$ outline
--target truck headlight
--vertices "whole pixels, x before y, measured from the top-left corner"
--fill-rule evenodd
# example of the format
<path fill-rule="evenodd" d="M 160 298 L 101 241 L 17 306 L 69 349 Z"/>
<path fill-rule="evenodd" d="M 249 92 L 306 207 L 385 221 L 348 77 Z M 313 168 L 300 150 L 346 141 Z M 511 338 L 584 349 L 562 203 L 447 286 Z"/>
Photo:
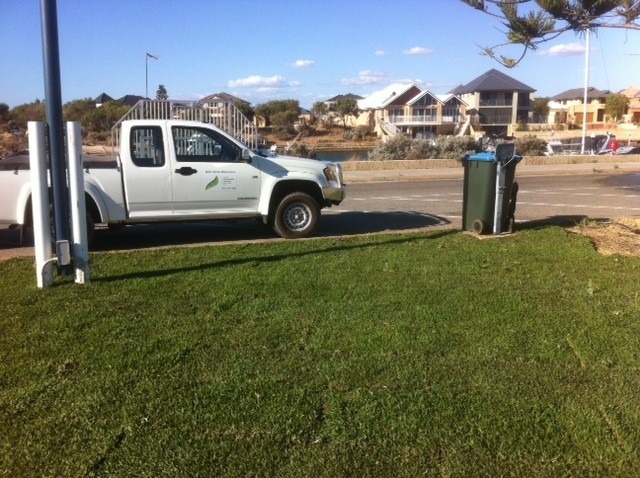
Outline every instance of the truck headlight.
<path fill-rule="evenodd" d="M 334 182 L 341 183 L 341 168 L 339 165 L 331 163 L 323 171 L 326 179 L 330 182 Z"/>

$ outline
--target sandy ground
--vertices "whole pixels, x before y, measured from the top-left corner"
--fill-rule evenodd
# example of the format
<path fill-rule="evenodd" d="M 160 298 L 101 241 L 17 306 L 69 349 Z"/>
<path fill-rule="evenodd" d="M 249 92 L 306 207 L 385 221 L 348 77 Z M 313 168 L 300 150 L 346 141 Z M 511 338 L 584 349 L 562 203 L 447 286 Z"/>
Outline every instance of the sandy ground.
<path fill-rule="evenodd" d="M 598 252 L 604 255 L 612 255 L 617 254 L 631 256 L 640 256 L 640 219 L 622 218 L 613 220 L 606 222 L 591 222 L 571 228 L 570 231 L 576 233 L 586 236 L 593 242 L 594 246 Z"/>

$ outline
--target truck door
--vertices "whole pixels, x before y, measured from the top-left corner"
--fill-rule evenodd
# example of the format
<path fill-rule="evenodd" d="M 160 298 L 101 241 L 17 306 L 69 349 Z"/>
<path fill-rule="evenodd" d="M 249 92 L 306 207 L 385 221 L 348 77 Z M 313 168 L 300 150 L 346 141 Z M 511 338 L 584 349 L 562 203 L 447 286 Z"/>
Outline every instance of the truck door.
<path fill-rule="evenodd" d="M 250 164 L 241 159 L 242 148 L 219 132 L 201 126 L 172 126 L 171 133 L 173 144 L 172 153 L 172 171 L 173 211 L 175 215 L 196 216 L 219 216 L 244 214 L 253 215 L 257 212 L 261 185 L 261 174 L 256 157 Z"/>
<path fill-rule="evenodd" d="M 169 162 L 165 159 L 165 152 L 162 127 L 158 125 L 131 126 L 128 144 L 123 144 L 122 148 L 129 148 L 121 153 L 121 157 L 124 164 L 123 169 L 125 194 L 130 218 L 148 218 L 153 219 L 170 218 L 172 214 L 172 188 Z"/>

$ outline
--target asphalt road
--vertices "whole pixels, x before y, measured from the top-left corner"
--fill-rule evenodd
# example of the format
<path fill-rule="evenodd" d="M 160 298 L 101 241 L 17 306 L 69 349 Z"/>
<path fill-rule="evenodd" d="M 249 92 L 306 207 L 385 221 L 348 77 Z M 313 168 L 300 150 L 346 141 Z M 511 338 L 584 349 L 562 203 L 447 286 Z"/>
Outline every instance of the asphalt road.
<path fill-rule="evenodd" d="M 439 228 L 461 228 L 462 216 L 463 186 L 461 179 L 434 179 L 426 180 L 371 182 L 355 183 L 348 186 L 348 198 L 339 206 L 324 210 L 317 236 L 325 237 Z M 540 223 L 574 223 L 586 218 L 640 217 L 640 174 L 589 174 L 551 176 L 530 176 L 516 177 L 520 187 L 517 201 L 516 218 L 519 227 Z M 118 232 L 98 229 L 91 251 L 122 251 L 147 248 L 247 241 L 265 241 L 280 240 L 272 230 L 252 220 L 247 221 L 190 223 L 130 226 Z M 33 255 L 33 248 L 18 245 L 18 231 L 0 228 L 0 258 Z"/>
<path fill-rule="evenodd" d="M 554 222 L 578 220 L 586 218 L 640 217 L 640 174 L 589 174 L 551 176 L 515 176 L 519 186 L 516 213 L 517 222 L 542 221 Z M 414 216 L 413 222 L 419 222 L 418 217 L 428 227 L 433 221 L 457 228 L 461 228 L 462 218 L 463 184 L 460 179 L 366 183 L 359 183 L 348 187 L 349 197 L 342 205 L 330 212 L 343 214 L 357 212 L 365 216 L 383 214 L 392 224 L 396 224 L 394 217 Z"/>

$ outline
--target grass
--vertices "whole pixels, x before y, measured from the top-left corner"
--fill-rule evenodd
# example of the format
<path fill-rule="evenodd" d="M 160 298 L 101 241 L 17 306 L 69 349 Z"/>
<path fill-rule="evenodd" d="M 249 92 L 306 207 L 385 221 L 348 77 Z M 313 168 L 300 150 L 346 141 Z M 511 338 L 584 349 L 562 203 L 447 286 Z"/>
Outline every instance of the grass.
<path fill-rule="evenodd" d="M 78 477 L 93 476 L 174 477 L 178 476 L 349 477 L 637 476 L 640 472 L 640 376 L 639 372 L 640 336 L 639 258 L 598 256 L 585 238 L 552 227 L 517 232 L 513 237 L 481 241 L 455 231 L 195 248 L 93 255 L 91 284 L 83 287 L 60 280 L 51 290 L 36 290 L 32 260 L 13 260 L 0 264 L 0 476 Z"/>

